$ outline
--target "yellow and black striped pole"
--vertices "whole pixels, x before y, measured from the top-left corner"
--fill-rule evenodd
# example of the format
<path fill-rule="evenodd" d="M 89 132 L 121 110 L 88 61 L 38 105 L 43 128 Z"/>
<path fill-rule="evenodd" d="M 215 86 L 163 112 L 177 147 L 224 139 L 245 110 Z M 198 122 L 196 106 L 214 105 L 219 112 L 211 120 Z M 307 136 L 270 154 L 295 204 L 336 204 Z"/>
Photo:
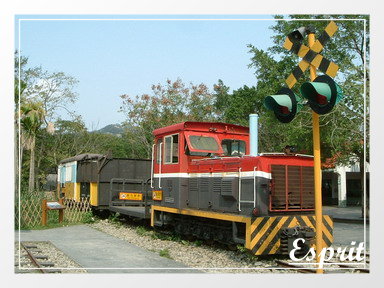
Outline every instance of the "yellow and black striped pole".
<path fill-rule="evenodd" d="M 321 176 L 321 163 L 320 140 L 319 115 L 314 111 L 312 112 L 313 130 L 314 170 L 315 201 L 315 207 L 316 229 L 316 262 L 320 264 L 320 253 L 323 247 L 322 242 L 323 242 L 322 231 L 322 211 Z M 316 77 L 316 67 L 311 64 L 310 67 L 310 78 L 312 82 Z M 315 34 L 311 32 L 308 36 L 308 41 L 309 47 L 313 46 L 315 42 Z M 323 273 L 323 269 L 319 268 L 315 271 L 318 273 Z"/>

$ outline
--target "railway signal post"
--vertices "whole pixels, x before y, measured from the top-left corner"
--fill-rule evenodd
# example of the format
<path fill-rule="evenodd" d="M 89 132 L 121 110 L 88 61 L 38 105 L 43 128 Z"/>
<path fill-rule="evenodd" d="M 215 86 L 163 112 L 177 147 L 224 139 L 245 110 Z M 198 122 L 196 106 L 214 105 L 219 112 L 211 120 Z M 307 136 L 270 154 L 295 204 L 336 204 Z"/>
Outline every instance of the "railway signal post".
<path fill-rule="evenodd" d="M 277 95 L 267 96 L 264 103 L 267 109 L 272 110 L 279 121 L 285 123 L 291 122 L 304 105 L 309 104 L 312 110 L 313 136 L 314 170 L 315 213 L 316 223 L 316 262 L 320 264 L 320 253 L 323 247 L 322 225 L 323 227 L 322 219 L 321 168 L 320 135 L 319 120 L 319 114 L 325 114 L 330 112 L 343 96 L 340 87 L 335 83 L 331 77 L 335 77 L 339 68 L 338 65 L 323 57 L 320 53 L 326 43 L 333 35 L 337 31 L 337 27 L 335 23 L 331 21 L 316 41 L 314 31 L 305 27 L 301 27 L 288 35 L 284 44 L 284 48 L 298 55 L 302 59 L 286 80 L 287 87 L 280 89 Z M 303 98 L 295 94 L 291 89 L 308 68 L 310 72 L 310 81 L 303 84 L 300 88 Z M 308 47 L 302 43 L 305 34 L 308 34 Z M 317 68 L 325 74 L 316 78 L 316 71 Z M 323 269 L 318 268 L 316 273 L 323 273 Z"/>
<path fill-rule="evenodd" d="M 323 247 L 322 244 L 322 196 L 321 192 L 322 188 L 321 177 L 321 162 L 320 139 L 319 116 L 320 115 L 313 111 L 312 113 L 313 131 L 313 142 L 314 164 L 314 175 L 315 197 L 315 206 L 316 228 L 316 260 L 318 264 L 320 261 L 320 253 Z M 308 36 L 309 47 L 312 47 L 315 41 L 315 34 L 311 32 Z M 312 82 L 316 77 L 316 68 L 311 65 L 310 68 L 310 78 Z M 323 273 L 323 269 L 318 268 L 316 273 Z"/>

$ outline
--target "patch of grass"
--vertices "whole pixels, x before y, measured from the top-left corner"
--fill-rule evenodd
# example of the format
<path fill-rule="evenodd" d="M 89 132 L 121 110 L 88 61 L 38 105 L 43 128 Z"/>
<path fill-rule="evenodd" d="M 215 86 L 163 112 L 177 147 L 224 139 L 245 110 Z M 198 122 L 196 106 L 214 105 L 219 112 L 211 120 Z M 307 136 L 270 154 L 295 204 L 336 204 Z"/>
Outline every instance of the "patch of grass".
<path fill-rule="evenodd" d="M 159 232 L 156 231 L 150 236 L 154 239 L 166 240 L 170 240 L 173 238 L 171 237 L 173 236 L 169 235 Z"/>
<path fill-rule="evenodd" d="M 121 222 L 119 221 L 120 213 L 118 212 L 114 213 L 116 214 L 111 214 L 108 218 L 109 221 L 114 224 L 121 225 Z"/>
<path fill-rule="evenodd" d="M 193 243 L 194 246 L 198 246 L 198 247 L 202 245 L 203 243 L 203 241 L 199 240 L 195 240 Z"/>
<path fill-rule="evenodd" d="M 167 259 L 172 259 L 172 257 L 171 257 L 168 249 L 163 249 L 159 251 L 159 255 L 162 257 L 169 258 Z"/>
<path fill-rule="evenodd" d="M 82 222 L 85 223 L 89 224 L 92 223 L 96 222 L 96 218 L 97 219 L 93 214 L 92 211 L 87 211 L 89 212 L 84 212 L 82 219 Z"/>
<path fill-rule="evenodd" d="M 191 243 L 190 242 L 185 240 L 181 240 L 181 242 L 180 240 L 181 244 L 186 245 L 190 245 Z"/>
<path fill-rule="evenodd" d="M 242 253 L 245 253 L 249 251 L 242 245 L 237 245 L 237 250 Z"/>
<path fill-rule="evenodd" d="M 140 236 L 147 236 L 151 234 L 151 231 L 146 228 L 147 227 L 141 226 L 139 226 L 135 228 L 136 233 Z"/>
<path fill-rule="evenodd" d="M 240 255 L 249 261 L 254 261 L 258 260 L 258 256 L 256 256 L 253 254 L 246 248 L 242 245 L 237 245 L 237 250 Z"/>
<path fill-rule="evenodd" d="M 171 237 L 171 241 L 180 242 L 182 241 L 182 239 L 180 235 L 176 234 L 172 234 Z"/>

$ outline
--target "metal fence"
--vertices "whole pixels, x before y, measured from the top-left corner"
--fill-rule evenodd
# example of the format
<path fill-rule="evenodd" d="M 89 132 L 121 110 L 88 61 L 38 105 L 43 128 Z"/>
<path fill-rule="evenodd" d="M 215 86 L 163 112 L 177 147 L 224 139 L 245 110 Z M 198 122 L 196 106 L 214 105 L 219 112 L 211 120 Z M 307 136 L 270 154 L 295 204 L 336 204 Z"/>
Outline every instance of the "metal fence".
<path fill-rule="evenodd" d="M 15 202 L 15 227 L 22 229 L 31 229 L 42 225 L 42 203 L 43 199 L 47 199 L 49 201 L 58 201 L 54 194 L 54 193 L 35 192 L 22 195 L 20 198 L 16 197 Z M 64 211 L 64 223 L 69 224 L 76 223 L 80 223 L 84 221 L 85 217 L 91 213 L 91 208 L 88 196 L 87 198 L 81 198 L 81 202 L 75 202 L 72 200 L 64 199 L 64 205 L 67 207 Z M 57 211 L 50 211 L 48 214 L 48 224 L 53 223 L 58 223 L 58 215 Z"/>

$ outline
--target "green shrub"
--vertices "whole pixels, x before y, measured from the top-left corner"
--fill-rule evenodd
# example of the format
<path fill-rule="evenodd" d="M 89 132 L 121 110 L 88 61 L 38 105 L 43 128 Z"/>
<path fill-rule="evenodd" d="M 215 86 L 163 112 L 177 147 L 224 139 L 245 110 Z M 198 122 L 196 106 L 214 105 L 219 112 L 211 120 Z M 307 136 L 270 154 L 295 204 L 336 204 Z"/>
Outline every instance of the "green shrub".
<path fill-rule="evenodd" d="M 120 224 L 119 217 L 120 217 L 120 213 L 118 212 L 114 213 L 116 214 L 111 214 L 108 219 L 110 221 L 113 223 L 118 224 Z"/>
<path fill-rule="evenodd" d="M 89 223 L 93 223 L 97 220 L 96 219 L 93 214 L 92 211 L 87 211 L 89 212 L 85 212 L 83 213 L 82 222 L 84 223 L 91 224 Z"/>
<path fill-rule="evenodd" d="M 138 235 L 142 236 L 146 236 L 150 234 L 150 232 L 146 227 L 142 226 L 137 226 L 135 230 Z"/>
<path fill-rule="evenodd" d="M 163 249 L 159 251 L 159 255 L 162 257 L 169 258 L 167 259 L 172 259 L 171 257 L 168 249 Z"/>

